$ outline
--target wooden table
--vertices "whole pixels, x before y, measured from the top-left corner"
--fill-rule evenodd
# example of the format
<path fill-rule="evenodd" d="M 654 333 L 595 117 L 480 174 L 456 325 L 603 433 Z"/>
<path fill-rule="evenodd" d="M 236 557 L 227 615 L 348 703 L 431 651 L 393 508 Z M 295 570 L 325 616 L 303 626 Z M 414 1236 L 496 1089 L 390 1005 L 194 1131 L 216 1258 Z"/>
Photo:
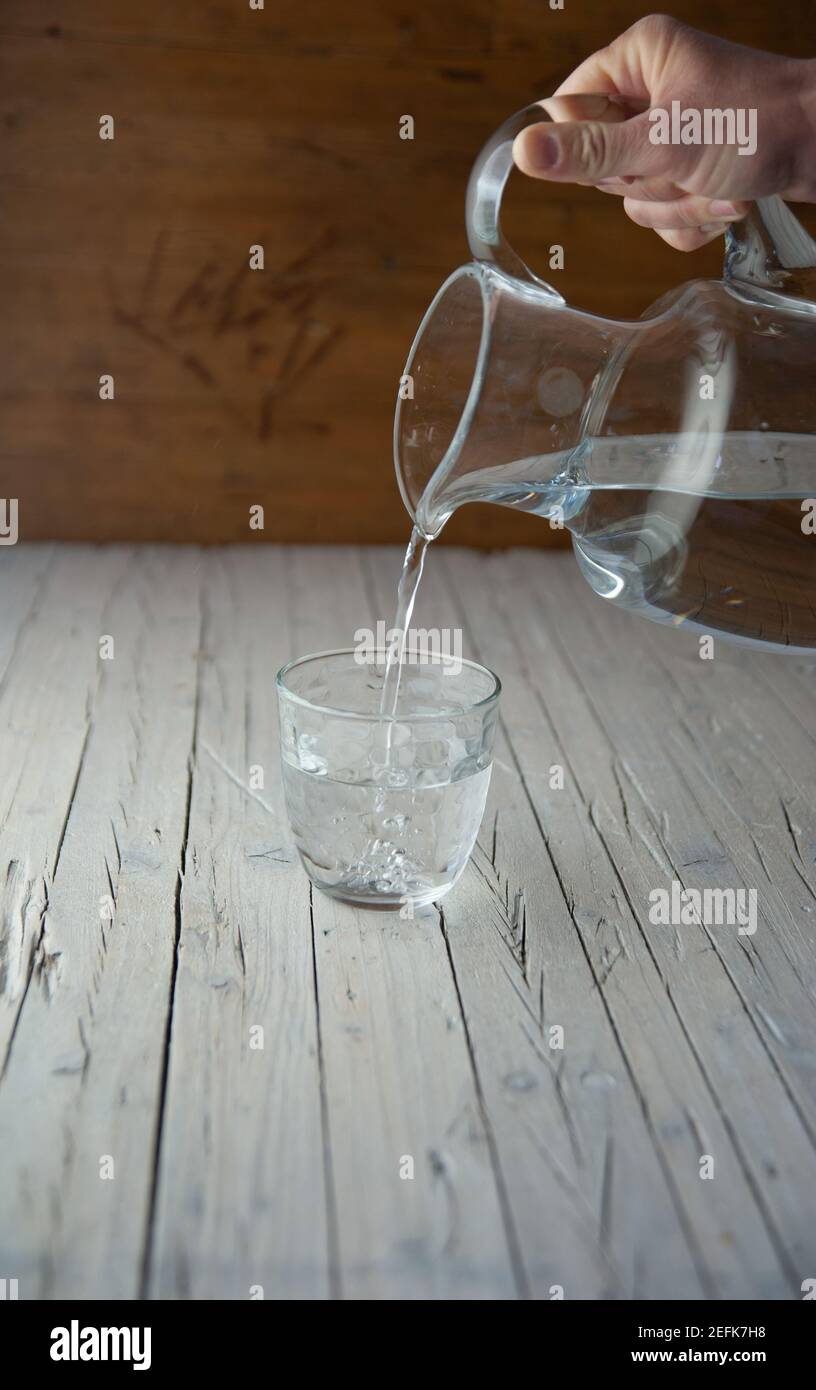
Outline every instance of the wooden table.
<path fill-rule="evenodd" d="M 307 1298 L 513 1298 L 636 1299 L 801 1298 L 801 1281 L 816 1275 L 816 1059 L 814 1021 L 816 908 L 813 669 L 808 663 L 716 647 L 714 660 L 701 660 L 694 637 L 628 618 L 589 594 L 569 555 L 511 552 L 487 557 L 439 549 L 430 556 L 418 622 L 465 628 L 465 650 L 492 665 L 504 680 L 503 721 L 480 843 L 463 879 L 442 907 L 416 919 L 352 910 L 311 892 L 280 815 L 275 671 L 288 656 L 353 641 L 354 629 L 390 615 L 399 560 L 396 550 L 19 546 L 1 551 L 0 710 L 2 826 L 0 968 L 0 1275 L 18 1279 L 19 1297 Z M 649 894 L 675 880 L 687 888 L 756 889 L 758 930 L 742 936 L 734 925 L 652 925 Z"/>

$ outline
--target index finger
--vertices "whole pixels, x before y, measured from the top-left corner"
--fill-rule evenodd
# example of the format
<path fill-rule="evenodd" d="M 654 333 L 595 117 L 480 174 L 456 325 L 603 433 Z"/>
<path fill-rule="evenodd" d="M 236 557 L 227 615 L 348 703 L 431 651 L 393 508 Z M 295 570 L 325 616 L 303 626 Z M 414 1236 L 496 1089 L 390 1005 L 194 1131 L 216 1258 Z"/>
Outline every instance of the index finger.
<path fill-rule="evenodd" d="M 659 74 L 663 68 L 672 43 L 684 26 L 668 16 L 654 15 L 638 21 L 606 47 L 597 51 L 581 63 L 558 88 L 555 95 L 559 97 L 584 92 L 594 92 L 618 96 L 648 106 Z"/>

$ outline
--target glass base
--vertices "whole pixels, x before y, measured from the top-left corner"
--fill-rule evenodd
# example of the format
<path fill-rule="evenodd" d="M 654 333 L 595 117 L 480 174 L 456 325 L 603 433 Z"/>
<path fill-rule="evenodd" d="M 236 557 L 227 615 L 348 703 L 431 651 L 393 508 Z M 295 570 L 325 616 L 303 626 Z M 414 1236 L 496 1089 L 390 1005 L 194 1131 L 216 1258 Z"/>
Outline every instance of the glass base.
<path fill-rule="evenodd" d="M 341 884 L 335 885 L 325 884 L 309 876 L 314 887 L 327 896 L 354 907 L 379 911 L 396 912 L 410 906 L 412 912 L 431 906 L 440 901 L 450 890 L 453 884 L 442 885 L 426 893 L 410 897 L 359 893 L 355 893 Z"/>

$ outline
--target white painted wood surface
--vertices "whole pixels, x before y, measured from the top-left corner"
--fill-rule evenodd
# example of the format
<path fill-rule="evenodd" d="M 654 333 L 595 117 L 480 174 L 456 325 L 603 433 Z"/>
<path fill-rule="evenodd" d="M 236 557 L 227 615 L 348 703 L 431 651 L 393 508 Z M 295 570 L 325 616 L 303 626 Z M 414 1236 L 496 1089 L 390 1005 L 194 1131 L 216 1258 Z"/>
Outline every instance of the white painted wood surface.
<path fill-rule="evenodd" d="M 291 655 L 352 642 L 355 629 L 390 617 L 400 557 L 394 549 L 17 547 L 0 552 L 0 1276 L 19 1279 L 20 1297 L 297 1298 L 515 1299 L 793 1298 L 816 1272 L 816 745 L 813 664 L 715 646 L 715 660 L 701 662 L 692 636 L 625 617 L 589 594 L 569 555 L 431 551 L 416 625 L 463 628 L 465 651 L 499 670 L 505 688 L 489 803 L 475 856 L 453 894 L 415 921 L 343 907 L 311 891 L 291 846 L 280 797 L 274 672 Z M 760 913 L 757 935 L 740 937 L 733 926 L 652 926 L 648 894 L 677 878 L 686 887 L 755 887 Z M 114 660 L 100 659 L 101 637 L 114 637 Z M 564 1049 L 550 1048 L 553 1027 L 564 1028 Z M 414 1158 L 414 1180 L 399 1177 L 404 1158 Z M 712 1156 L 714 1178 L 700 1177 L 702 1156 Z"/>

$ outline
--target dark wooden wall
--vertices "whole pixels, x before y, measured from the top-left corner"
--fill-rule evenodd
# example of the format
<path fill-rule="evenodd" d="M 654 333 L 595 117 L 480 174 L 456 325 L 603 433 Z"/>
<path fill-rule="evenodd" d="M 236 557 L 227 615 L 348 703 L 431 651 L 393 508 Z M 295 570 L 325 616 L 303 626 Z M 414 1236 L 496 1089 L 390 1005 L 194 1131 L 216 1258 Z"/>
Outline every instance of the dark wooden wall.
<path fill-rule="evenodd" d="M 268 0 L 260 13 L 245 0 L 5 0 L 1 11 L 0 319 L 0 495 L 19 497 L 21 537 L 200 541 L 259 540 L 248 528 L 248 507 L 263 503 L 269 541 L 393 541 L 406 537 L 406 520 L 391 471 L 391 425 L 396 384 L 418 320 L 441 279 L 467 257 L 462 204 L 469 166 L 483 139 L 508 113 L 553 89 L 575 64 L 651 8 L 628 0 L 566 4 L 556 12 L 543 0 Z M 602 313 L 634 316 L 678 280 L 718 271 L 720 247 L 683 258 L 625 219 L 616 201 L 590 190 L 548 188 L 515 178 L 509 225 L 531 263 L 541 265 L 550 242 L 564 243 L 568 263 L 557 284 L 567 298 Z M 816 53 L 816 7 L 811 0 L 769 6 L 764 0 L 684 0 L 672 13 L 728 38 L 803 57 Z M 449 528 L 449 539 L 489 544 L 549 541 L 549 527 L 496 509 L 466 508 Z M 104 372 L 115 376 L 115 402 L 100 402 L 97 381 Z M 409 112 L 416 122 L 414 142 L 398 139 L 398 118 Z M 266 270 L 248 270 L 248 247 L 265 246 Z M 115 117 L 115 141 L 97 138 L 102 114 Z"/>

